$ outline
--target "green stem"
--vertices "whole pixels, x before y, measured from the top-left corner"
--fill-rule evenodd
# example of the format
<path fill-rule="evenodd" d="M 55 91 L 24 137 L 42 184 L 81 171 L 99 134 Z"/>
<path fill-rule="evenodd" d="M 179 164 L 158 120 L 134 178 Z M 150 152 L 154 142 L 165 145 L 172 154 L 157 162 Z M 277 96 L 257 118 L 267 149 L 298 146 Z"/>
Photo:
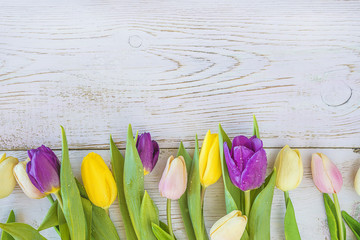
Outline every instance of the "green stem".
<path fill-rule="evenodd" d="M 202 186 L 201 187 L 201 208 L 203 209 L 205 194 L 206 188 Z"/>
<path fill-rule="evenodd" d="M 171 199 L 167 199 L 167 221 L 169 229 L 169 232 L 172 238 L 174 239 L 174 236 L 172 228 L 171 215 Z"/>
<path fill-rule="evenodd" d="M 53 204 L 55 202 L 50 193 L 49 195 L 48 193 L 47 197 L 51 204 Z M 61 237 L 61 234 L 59 230 L 58 226 L 55 226 L 53 227 L 60 237 Z"/>
<path fill-rule="evenodd" d="M 250 194 L 250 190 L 244 192 L 245 194 L 245 214 L 248 218 L 249 217 L 250 211 L 250 204 L 251 198 L 250 200 L 251 195 Z"/>
<path fill-rule="evenodd" d="M 60 191 L 57 192 L 53 194 L 56 196 L 56 197 L 61 208 L 62 210 L 63 208 L 63 203 L 62 198 L 60 194 Z"/>
<path fill-rule="evenodd" d="M 341 212 L 340 207 L 339 201 L 336 193 L 334 193 L 333 196 L 335 206 L 337 217 L 338 224 L 339 240 L 344 240 L 343 224 Z"/>
<path fill-rule="evenodd" d="M 109 216 L 109 208 L 104 208 L 105 211 L 108 216 Z"/>
<path fill-rule="evenodd" d="M 289 194 L 288 191 L 284 191 L 285 205 L 286 207 L 288 202 L 289 198 Z"/>

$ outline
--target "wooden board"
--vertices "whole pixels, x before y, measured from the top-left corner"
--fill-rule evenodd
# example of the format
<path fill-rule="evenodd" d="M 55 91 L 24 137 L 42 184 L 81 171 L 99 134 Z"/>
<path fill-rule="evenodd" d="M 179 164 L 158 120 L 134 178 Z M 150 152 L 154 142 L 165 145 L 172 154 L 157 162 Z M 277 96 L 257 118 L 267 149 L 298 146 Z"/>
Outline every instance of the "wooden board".
<path fill-rule="evenodd" d="M 360 1 L 247 1 L 243 0 L 209 1 L 168 1 L 152 0 L 146 1 L 114 0 L 106 1 L 94 0 L 50 1 L 0 0 L 0 149 L 25 149 L 45 144 L 56 149 L 60 148 L 60 125 L 65 126 L 73 149 L 108 148 L 108 138 L 111 133 L 123 144 L 127 124 L 131 123 L 141 131 L 151 131 L 162 148 L 176 148 L 181 139 L 190 147 L 197 132 L 202 137 L 208 129 L 216 130 L 220 121 L 231 137 L 241 133 L 250 134 L 252 113 L 256 114 L 260 122 L 261 131 L 266 147 L 279 147 L 286 143 L 301 147 L 359 147 L 360 129 L 359 91 L 360 87 Z"/>
<path fill-rule="evenodd" d="M 348 149 L 300 149 L 303 158 L 304 166 L 304 179 L 298 188 L 290 192 L 290 196 L 293 202 L 302 239 L 330 239 L 327 224 L 325 212 L 323 204 L 322 196 L 313 184 L 311 176 L 310 164 L 311 154 L 315 152 L 321 152 L 327 154 L 339 168 L 344 178 L 344 185 L 339 195 L 339 199 L 342 209 L 347 211 L 358 220 L 360 220 L 360 197 L 355 192 L 353 188 L 353 180 L 356 172 L 360 165 L 360 155 Z M 47 199 L 36 200 L 28 199 L 17 186 L 14 192 L 8 198 L 0 199 L 0 222 L 4 222 L 10 210 L 15 209 L 17 219 L 35 226 L 39 226 L 50 205 Z M 149 175 L 145 177 L 145 187 L 158 207 L 161 220 L 166 221 L 166 199 L 162 198 L 158 191 L 158 184 L 167 159 L 170 154 L 176 155 L 177 150 L 161 150 L 159 162 L 153 172 Z M 216 183 L 207 189 L 205 201 L 205 214 L 206 226 L 208 231 L 214 222 L 225 214 L 225 208 L 222 178 Z M 283 195 L 281 191 L 276 188 L 272 207 L 271 232 L 272 240 L 284 239 L 283 228 L 283 219 L 285 212 L 285 208 Z M 173 209 L 172 216 L 175 233 L 179 240 L 186 240 L 186 234 L 183 227 L 181 216 L 177 203 L 173 203 Z M 80 168 L 82 159 L 91 151 L 87 150 L 77 151 L 70 151 L 70 157 L 75 176 L 80 177 Z M 125 239 L 123 226 L 121 221 L 120 212 L 116 201 L 110 208 L 110 214 L 122 238 Z M 268 149 L 269 169 L 273 166 L 278 149 Z M 17 157 L 21 160 L 26 159 L 26 153 L 22 151 L 7 152 L 7 154 Z M 43 231 L 45 237 L 49 239 L 59 239 L 53 229 Z M 108 150 L 99 150 L 95 152 L 100 153 L 109 166 L 110 164 L 110 154 Z M 348 239 L 356 240 L 348 228 Z M 57 151 L 59 157 L 61 153 Z"/>

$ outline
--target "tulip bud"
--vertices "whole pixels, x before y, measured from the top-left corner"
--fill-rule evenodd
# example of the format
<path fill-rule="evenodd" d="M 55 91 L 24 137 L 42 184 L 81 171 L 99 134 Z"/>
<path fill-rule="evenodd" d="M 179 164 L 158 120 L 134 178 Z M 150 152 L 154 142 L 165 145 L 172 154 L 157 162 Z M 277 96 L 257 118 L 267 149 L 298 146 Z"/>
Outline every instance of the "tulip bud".
<path fill-rule="evenodd" d="M 211 134 L 210 129 L 206 135 L 203 144 L 201 148 L 199 159 L 199 167 L 200 181 L 203 187 L 207 187 L 213 184 L 218 181 L 221 176 L 222 172 L 220 159 L 219 138 L 218 134 Z"/>
<path fill-rule="evenodd" d="M 100 155 L 93 152 L 84 157 L 81 167 L 81 171 L 83 183 L 86 191 L 92 203 L 97 206 L 105 209 L 109 208 L 116 198 L 117 194 L 117 189 L 115 181 L 113 176 L 111 172 Z"/>
<path fill-rule="evenodd" d="M 243 191 L 246 191 L 260 187 L 264 182 L 266 173 L 267 165 L 267 158 L 265 150 L 263 148 L 263 144 L 261 140 L 255 136 L 249 138 L 241 135 L 234 138 L 232 142 L 231 152 L 226 142 L 224 142 L 224 152 L 226 163 L 228 168 L 229 176 L 233 184 L 239 188 Z"/>
<path fill-rule="evenodd" d="M 160 194 L 168 199 L 175 200 L 179 199 L 183 195 L 186 190 L 187 184 L 187 172 L 185 160 L 181 155 L 176 158 L 170 156 L 168 160 L 160 181 L 159 184 L 159 188 Z"/>
<path fill-rule="evenodd" d="M 60 163 L 57 157 L 53 151 L 49 148 L 43 145 L 40 148 L 28 150 L 28 156 L 31 160 L 27 163 L 26 170 L 33 185 L 41 192 L 46 194 L 57 193 L 60 189 Z"/>
<path fill-rule="evenodd" d="M 150 133 L 144 133 L 140 135 L 139 135 L 137 140 L 136 147 L 138 151 L 141 160 L 144 168 L 144 175 L 148 174 L 152 171 L 156 164 L 158 160 L 159 154 L 159 146 L 157 142 L 153 140 L 151 140 L 151 136 Z"/>
<path fill-rule="evenodd" d="M 354 184 L 355 189 L 357 194 L 360 195 L 360 168 L 359 168 L 355 177 Z"/>
<path fill-rule="evenodd" d="M 10 156 L 8 157 L 7 158 L 5 152 L 0 158 L 0 199 L 6 197 L 10 195 L 14 189 L 16 185 L 16 181 L 14 176 L 13 175 L 13 170 L 14 166 L 18 163 L 18 159 Z"/>
<path fill-rule="evenodd" d="M 300 153 L 297 149 L 292 150 L 288 145 L 285 145 L 278 154 L 275 163 L 275 167 L 277 171 L 276 186 L 283 191 L 288 191 L 296 188 L 301 182 L 303 175 L 303 165 Z"/>
<path fill-rule="evenodd" d="M 247 218 L 244 214 L 243 216 L 240 210 L 234 210 L 225 216 L 220 219 L 214 224 L 210 230 L 210 234 L 211 240 L 239 240 L 242 236 L 244 232 L 247 222 Z"/>
<path fill-rule="evenodd" d="M 34 199 L 39 199 L 45 197 L 46 195 L 38 190 L 32 183 L 26 171 L 26 166 L 30 159 L 26 161 L 20 162 L 14 167 L 13 171 L 14 177 L 15 175 L 16 180 L 23 191 L 29 198 Z"/>
<path fill-rule="evenodd" d="M 338 193 L 341 189 L 343 182 L 342 176 L 336 165 L 331 162 L 325 154 L 319 153 L 313 153 L 312 156 L 311 166 L 312 172 L 313 180 L 316 186 L 320 192 L 329 194 Z"/>

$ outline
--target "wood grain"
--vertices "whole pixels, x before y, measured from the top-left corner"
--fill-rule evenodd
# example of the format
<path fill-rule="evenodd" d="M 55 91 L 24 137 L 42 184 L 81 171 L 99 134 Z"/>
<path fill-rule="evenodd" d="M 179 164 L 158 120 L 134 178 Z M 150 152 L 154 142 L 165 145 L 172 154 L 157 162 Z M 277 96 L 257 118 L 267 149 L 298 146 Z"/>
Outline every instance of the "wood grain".
<path fill-rule="evenodd" d="M 304 179 L 298 188 L 290 192 L 290 196 L 293 202 L 302 239 L 330 239 L 326 219 L 322 196 L 313 184 L 311 176 L 310 163 L 311 154 L 319 151 L 326 154 L 339 167 L 344 179 L 344 185 L 339 195 L 340 204 L 342 209 L 348 212 L 357 219 L 360 220 L 360 198 L 355 192 L 353 188 L 353 180 L 356 172 L 360 165 L 360 155 L 348 149 L 300 149 L 303 158 L 304 168 Z M 10 210 L 14 209 L 18 220 L 35 226 L 39 226 L 50 205 L 46 199 L 36 200 L 28 199 L 17 186 L 14 192 L 8 198 L 0 199 L 0 222 L 4 222 Z M 149 175 L 145 177 L 145 187 L 158 207 L 161 220 L 166 221 L 166 200 L 159 195 L 158 190 L 158 184 L 168 156 L 172 154 L 175 155 L 177 151 L 173 149 L 161 151 L 159 161 L 153 172 Z M 205 212 L 206 226 L 208 231 L 214 222 L 225 214 L 224 192 L 221 180 L 209 187 L 206 193 L 205 206 Z M 281 191 L 276 188 L 273 203 L 271 225 L 271 239 L 275 240 L 280 239 L 284 239 L 283 228 L 283 220 L 285 212 L 285 208 L 283 195 Z M 186 234 L 182 222 L 178 204 L 174 203 L 172 215 L 175 233 L 179 240 L 186 239 Z M 70 151 L 70 158 L 75 176 L 80 178 L 80 168 L 82 159 L 91 151 L 87 150 Z M 111 216 L 122 238 L 125 239 L 124 231 L 120 216 L 120 212 L 116 201 L 110 208 Z M 269 169 L 273 166 L 278 149 L 268 149 Z M 26 159 L 26 153 L 22 151 L 13 151 L 6 154 L 18 157 L 20 161 Z M 108 150 L 99 150 L 95 152 L 100 153 L 109 166 L 110 164 L 110 154 Z M 48 239 L 58 239 L 56 232 L 51 229 L 43 232 Z M 348 228 L 348 239 L 356 240 Z M 57 151 L 59 157 L 61 153 Z"/>
<path fill-rule="evenodd" d="M 82 0 L 57 2 L 42 0 L 32 2 L 21 0 L 0 0 L 0 150 L 25 149 L 45 144 L 55 149 L 60 149 L 60 124 L 66 128 L 73 149 L 108 148 L 108 137 L 112 133 L 124 147 L 126 125 L 131 122 L 136 129 L 151 132 L 162 148 L 176 148 L 180 140 L 184 140 L 186 146 L 191 146 L 196 132 L 202 137 L 208 129 L 216 130 L 220 121 L 231 137 L 240 134 L 251 134 L 251 117 L 254 112 L 259 120 L 262 136 L 267 147 L 279 147 L 286 143 L 300 147 L 359 147 L 360 101 L 360 1 L 247 1 L 243 0 L 209 1 L 131 1 L 127 0 L 117 1 Z"/>

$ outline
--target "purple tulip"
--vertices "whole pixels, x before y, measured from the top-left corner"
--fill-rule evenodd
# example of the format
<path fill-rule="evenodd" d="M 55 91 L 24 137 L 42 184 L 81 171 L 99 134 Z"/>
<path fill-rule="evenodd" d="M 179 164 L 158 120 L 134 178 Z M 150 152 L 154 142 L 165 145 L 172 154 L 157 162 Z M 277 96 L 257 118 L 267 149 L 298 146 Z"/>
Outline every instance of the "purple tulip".
<path fill-rule="evenodd" d="M 158 160 L 159 154 L 159 146 L 157 142 L 153 140 L 151 140 L 151 136 L 150 133 L 144 133 L 140 135 L 139 134 L 137 141 L 136 146 L 141 160 L 144 168 L 144 175 L 146 175 L 152 171 L 156 164 Z"/>
<path fill-rule="evenodd" d="M 231 180 L 233 184 L 242 190 L 245 191 L 257 188 L 261 186 L 264 182 L 266 173 L 267 165 L 267 159 L 265 150 L 263 149 L 263 145 L 262 141 L 254 136 L 249 139 L 245 136 L 240 135 L 233 139 L 231 153 L 225 141 L 224 146 L 224 152 L 229 174 Z"/>
<path fill-rule="evenodd" d="M 36 188 L 41 192 L 47 194 L 53 193 L 57 192 L 60 188 L 60 163 L 57 157 L 53 151 L 49 148 L 43 145 L 40 148 L 28 150 L 28 155 L 30 159 L 26 167 L 26 171 L 31 181 Z"/>

